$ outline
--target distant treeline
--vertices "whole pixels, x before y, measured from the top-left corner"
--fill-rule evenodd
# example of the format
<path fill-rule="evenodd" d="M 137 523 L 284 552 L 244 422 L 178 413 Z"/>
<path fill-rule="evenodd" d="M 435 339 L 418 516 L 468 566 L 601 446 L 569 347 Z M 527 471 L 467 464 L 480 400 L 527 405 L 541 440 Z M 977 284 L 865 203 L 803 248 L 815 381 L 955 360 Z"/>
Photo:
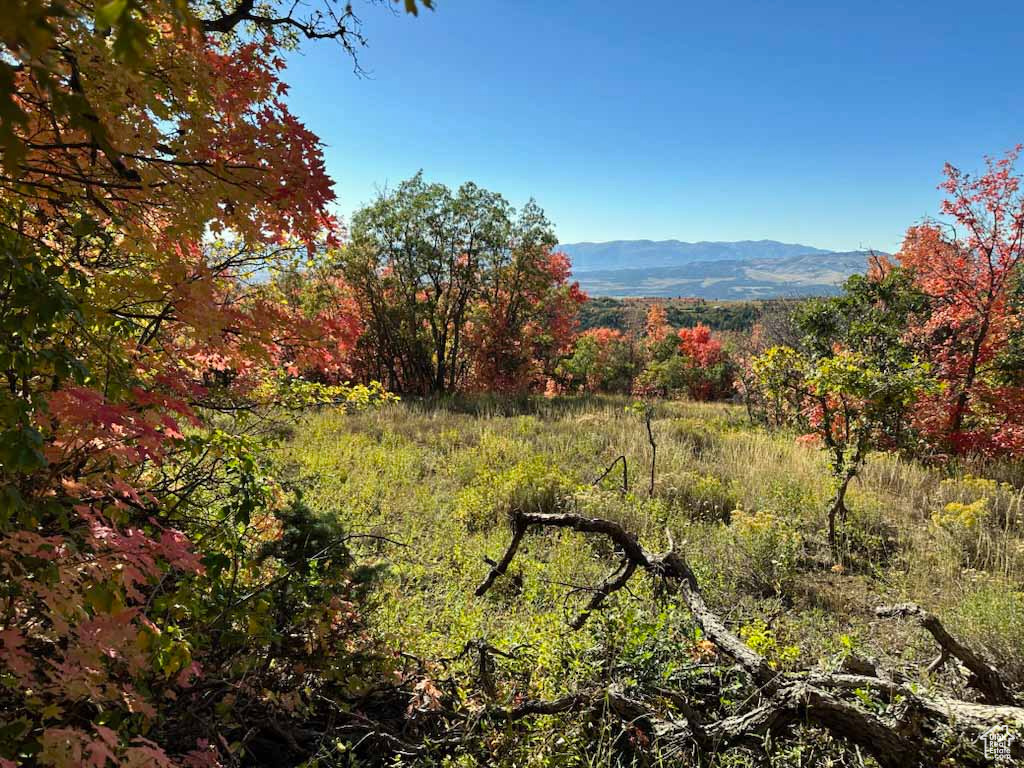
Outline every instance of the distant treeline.
<path fill-rule="evenodd" d="M 666 312 L 668 323 L 675 328 L 692 328 L 699 324 L 705 325 L 716 331 L 750 331 L 770 301 L 709 301 L 702 299 L 618 299 L 606 297 L 596 297 L 590 299 L 581 306 L 578 313 L 580 332 L 596 328 L 610 328 L 625 332 L 642 329 L 648 310 L 653 303 L 661 304 Z"/>

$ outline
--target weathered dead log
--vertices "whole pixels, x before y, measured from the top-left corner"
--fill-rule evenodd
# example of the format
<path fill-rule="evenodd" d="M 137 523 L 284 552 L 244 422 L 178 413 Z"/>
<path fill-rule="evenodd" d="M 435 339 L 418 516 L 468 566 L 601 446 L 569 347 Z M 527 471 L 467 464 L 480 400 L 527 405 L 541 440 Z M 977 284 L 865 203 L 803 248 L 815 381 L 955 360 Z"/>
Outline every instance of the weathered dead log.
<path fill-rule="evenodd" d="M 518 513 L 512 517 L 513 536 L 506 551 L 475 592 L 482 596 L 508 568 L 529 528 L 560 528 L 609 537 L 621 554 L 623 563 L 598 586 L 586 610 L 572 624 L 578 629 L 612 592 L 622 589 L 637 569 L 677 590 L 708 639 L 743 668 L 756 686 L 756 705 L 747 711 L 709 723 L 700 722 L 682 695 L 660 690 L 655 694 L 670 698 L 685 718 L 681 721 L 667 719 L 642 702 L 611 688 L 602 692 L 570 696 L 550 702 L 527 702 L 499 716 L 511 720 L 535 714 L 552 714 L 587 709 L 604 700 L 610 710 L 630 721 L 642 717 L 651 724 L 653 735 L 663 742 L 691 741 L 703 751 L 719 749 L 781 733 L 798 721 L 822 727 L 839 739 L 863 748 L 884 768 L 937 765 L 943 756 L 939 747 L 928 739 L 941 726 L 974 738 L 993 725 L 1000 724 L 1024 730 L 1024 708 L 1009 706 L 1014 701 L 995 669 L 948 634 L 939 621 L 916 606 L 908 605 L 879 610 L 879 616 L 913 616 L 930 631 L 947 654 L 960 660 L 981 682 L 988 705 L 919 693 L 890 678 L 870 674 L 780 673 L 729 629 L 704 600 L 694 573 L 685 558 L 673 549 L 658 555 L 647 550 L 634 534 L 615 521 L 573 514 Z M 890 702 L 899 698 L 923 717 L 933 721 L 933 727 L 918 729 L 891 723 L 840 697 L 839 692 L 872 688 Z M 984 765 L 984 759 L 957 755 L 962 765 Z"/>
<path fill-rule="evenodd" d="M 876 608 L 875 614 L 882 618 L 911 618 L 931 634 L 940 647 L 941 651 L 940 655 L 929 667 L 929 671 L 936 671 L 950 656 L 959 660 L 972 675 L 968 683 L 979 692 L 987 703 L 998 705 L 1012 705 L 1016 703 L 996 669 L 981 656 L 955 639 L 945 628 L 938 618 L 916 604 L 906 603 L 890 606 Z"/>
<path fill-rule="evenodd" d="M 673 550 L 660 554 L 651 553 L 642 546 L 636 536 L 614 521 L 568 513 L 529 513 L 517 512 L 512 518 L 513 536 L 507 550 L 475 592 L 481 597 L 509 567 L 527 530 L 531 527 L 567 528 L 583 533 L 601 534 L 609 538 L 623 552 L 623 558 L 656 578 L 663 579 L 679 591 L 694 617 L 708 639 L 743 666 L 759 685 L 773 688 L 773 679 L 777 676 L 764 657 L 756 653 L 737 636 L 726 628 L 723 622 L 706 604 L 700 592 L 695 575 L 686 560 Z M 626 585 L 624 581 L 606 590 L 605 596 Z"/>
<path fill-rule="evenodd" d="M 1007 726 L 1024 734 L 1024 708 L 1016 706 L 1003 706 L 970 702 L 913 688 L 903 683 L 887 678 L 868 675 L 812 672 L 804 675 L 797 673 L 787 675 L 787 679 L 802 679 L 817 688 L 835 691 L 871 691 L 887 702 L 899 697 L 912 703 L 931 720 L 976 738 L 994 726 Z"/>
<path fill-rule="evenodd" d="M 745 713 L 726 718 L 707 727 L 708 737 L 725 747 L 770 735 L 778 735 L 795 722 L 808 722 L 824 727 L 835 736 L 847 742 L 858 745 L 870 753 L 883 768 L 899 768 L 916 765 L 932 758 L 922 753 L 921 745 L 904 736 L 878 718 L 828 692 L 806 683 L 795 683 L 783 688 L 759 706 Z"/>
<path fill-rule="evenodd" d="M 513 708 L 493 710 L 490 715 L 493 719 L 512 722 L 531 716 L 561 714 L 594 710 L 611 712 L 625 723 L 645 722 L 659 747 L 687 742 L 695 743 L 704 752 L 721 750 L 738 745 L 759 745 L 766 736 L 779 734 L 796 722 L 813 721 L 845 740 L 859 745 L 872 753 L 883 768 L 899 768 L 916 765 L 921 752 L 921 746 L 903 737 L 879 719 L 829 693 L 804 683 L 795 683 L 785 687 L 759 705 L 746 712 L 704 725 L 691 709 L 682 720 L 671 720 L 648 703 L 629 696 L 615 685 L 593 692 L 570 695 L 553 700 L 529 700 Z M 674 704 L 686 700 L 674 692 L 660 691 L 659 696 L 672 699 Z"/>

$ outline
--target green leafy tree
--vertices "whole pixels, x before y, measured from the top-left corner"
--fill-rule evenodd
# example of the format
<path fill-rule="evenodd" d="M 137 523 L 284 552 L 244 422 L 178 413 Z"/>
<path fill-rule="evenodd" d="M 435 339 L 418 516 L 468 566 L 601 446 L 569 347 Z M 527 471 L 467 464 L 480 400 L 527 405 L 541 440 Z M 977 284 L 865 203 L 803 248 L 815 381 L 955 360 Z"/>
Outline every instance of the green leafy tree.
<path fill-rule="evenodd" d="M 569 281 L 568 260 L 551 250 L 558 240 L 542 210 L 531 200 L 517 212 L 501 195 L 467 182 L 454 191 L 442 184 L 427 183 L 419 173 L 354 215 L 351 242 L 340 254 L 340 269 L 358 300 L 365 325 L 362 347 L 364 362 L 370 376 L 385 380 L 395 390 L 422 394 L 451 392 L 471 384 L 506 389 L 528 377 L 529 358 L 541 348 L 559 354 L 574 330 L 573 316 L 583 296 Z"/>
<path fill-rule="evenodd" d="M 884 269 L 869 277 L 857 275 L 847 281 L 840 296 L 807 302 L 798 310 L 794 322 L 803 335 L 800 349 L 772 347 L 753 361 L 753 369 L 772 423 L 790 423 L 808 431 L 807 439 L 817 441 L 828 456 L 835 489 L 827 510 L 829 544 L 836 559 L 840 558 L 836 522 L 846 522 L 846 492 L 873 449 L 906 447 L 913 437 L 908 418 L 911 406 L 921 393 L 933 387 L 929 367 L 902 337 L 911 320 L 927 310 L 927 299 L 914 288 L 911 277 L 902 269 Z"/>

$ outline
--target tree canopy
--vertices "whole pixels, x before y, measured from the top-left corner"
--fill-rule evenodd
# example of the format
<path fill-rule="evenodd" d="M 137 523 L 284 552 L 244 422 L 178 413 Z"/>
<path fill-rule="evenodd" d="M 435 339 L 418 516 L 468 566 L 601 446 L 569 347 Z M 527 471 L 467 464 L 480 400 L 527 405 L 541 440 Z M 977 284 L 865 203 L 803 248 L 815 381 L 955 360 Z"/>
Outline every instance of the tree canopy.
<path fill-rule="evenodd" d="M 455 391 L 460 388 L 523 390 L 539 383 L 572 338 L 575 310 L 583 297 L 575 284 L 569 284 L 569 260 L 552 250 L 557 240 L 542 210 L 531 200 L 518 212 L 500 195 L 466 182 L 456 192 L 440 184 L 428 184 L 419 174 L 353 216 L 350 244 L 340 252 L 341 271 L 357 295 L 367 327 L 363 340 L 364 366 L 395 390 L 423 394 Z"/>

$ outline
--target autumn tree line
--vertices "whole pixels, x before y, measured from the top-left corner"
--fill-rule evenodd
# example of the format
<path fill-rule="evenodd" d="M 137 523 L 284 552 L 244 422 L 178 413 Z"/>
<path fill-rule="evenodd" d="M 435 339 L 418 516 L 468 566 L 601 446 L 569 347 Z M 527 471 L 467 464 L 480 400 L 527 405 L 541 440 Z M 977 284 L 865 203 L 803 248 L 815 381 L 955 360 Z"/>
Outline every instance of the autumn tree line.
<path fill-rule="evenodd" d="M 947 166 L 942 219 L 911 226 L 895 257 L 872 256 L 865 274 L 850 278 L 836 297 L 768 303 L 750 331 L 714 331 L 702 323 L 678 329 L 670 325 L 665 302 L 651 299 L 642 328 L 578 327 L 579 309 L 588 299 L 570 279 L 569 259 L 554 250 L 555 233 L 539 207 L 532 201 L 517 213 L 500 196 L 467 183 L 456 192 L 416 176 L 353 216 L 350 240 L 332 253 L 329 273 L 352 303 L 358 328 L 348 360 L 357 379 L 383 381 L 391 391 L 417 395 L 473 391 L 561 394 L 610 393 L 744 402 L 752 419 L 771 427 L 791 426 L 820 439 L 842 465 L 848 452 L 855 466 L 869 450 L 895 448 L 935 459 L 958 454 L 1019 455 L 1024 448 L 1021 418 L 1021 317 L 1024 199 L 1014 167 L 1020 150 L 1014 149 L 976 178 Z"/>
<path fill-rule="evenodd" d="M 500 195 L 467 182 L 457 190 L 425 181 L 420 173 L 354 214 L 345 243 L 322 246 L 322 264 L 314 270 L 300 263 L 276 273 L 268 284 L 306 310 L 307 317 L 343 307 L 353 322 L 342 351 L 344 370 L 313 365 L 294 371 L 305 379 L 336 382 L 347 377 L 366 383 L 381 382 L 391 392 L 418 397 L 468 392 L 564 394 L 624 393 L 716 399 L 732 396 L 733 363 L 706 325 L 673 330 L 663 307 L 654 304 L 643 330 L 632 332 L 602 327 L 579 331 L 579 311 L 588 298 L 570 278 L 570 259 L 555 249 L 557 238 L 542 209 L 531 200 L 518 212 Z M 335 287 L 335 292 L 323 292 L 324 280 Z"/>
<path fill-rule="evenodd" d="M 403 394 L 432 395 L 466 391 L 562 394 L 616 393 L 645 398 L 672 397 L 743 401 L 752 420 L 770 428 L 793 429 L 826 451 L 836 491 L 827 513 L 829 539 L 838 556 L 837 522 L 846 520 L 845 492 L 873 450 L 892 450 L 933 461 L 966 454 L 1019 457 L 1024 449 L 1020 353 L 1024 200 L 1014 168 L 1019 148 L 995 160 L 976 178 L 947 166 L 942 219 L 912 226 L 895 258 L 872 256 L 866 274 L 850 277 L 836 297 L 769 304 L 750 332 L 714 332 L 706 325 L 672 328 L 664 302 L 651 301 L 643 328 L 578 327 L 579 308 L 588 300 L 570 279 L 568 258 L 554 250 L 555 234 L 540 208 L 532 201 L 517 213 L 502 197 L 469 183 L 455 192 L 416 176 L 353 216 L 350 241 L 334 251 L 329 273 L 351 299 L 359 327 L 349 360 L 353 375 Z"/>
<path fill-rule="evenodd" d="M 349 553 L 357 533 L 312 515 L 294 486 L 268 472 L 263 449 L 295 414 L 309 407 L 374 408 L 394 397 L 470 391 L 565 393 L 610 391 L 707 399 L 741 396 L 759 420 L 814 433 L 831 455 L 839 484 L 878 446 L 928 453 L 1019 453 L 1023 448 L 1019 269 L 1024 212 L 1012 153 L 976 180 L 948 168 L 946 224 L 913 227 L 897 260 L 849 283 L 842 297 L 808 304 L 792 319 L 793 339 L 719 337 L 703 325 L 675 332 L 655 307 L 642 334 L 574 327 L 581 295 L 542 210 L 531 203 L 516 211 L 499 195 L 468 183 L 454 191 L 415 176 L 353 217 L 346 236 L 330 211 L 334 196 L 319 140 L 287 107 L 283 54 L 308 40 L 332 40 L 352 54 L 364 43 L 353 6 L 265 2 L 14 0 L 0 19 L 0 462 L 0 766 L 220 766 L 254 760 L 315 722 L 360 743 L 366 734 L 346 682 L 353 673 L 394 681 L 397 656 L 367 633 L 358 605 L 370 575 Z M 407 0 L 399 7 L 413 14 L 431 6 L 429 0 Z"/>

